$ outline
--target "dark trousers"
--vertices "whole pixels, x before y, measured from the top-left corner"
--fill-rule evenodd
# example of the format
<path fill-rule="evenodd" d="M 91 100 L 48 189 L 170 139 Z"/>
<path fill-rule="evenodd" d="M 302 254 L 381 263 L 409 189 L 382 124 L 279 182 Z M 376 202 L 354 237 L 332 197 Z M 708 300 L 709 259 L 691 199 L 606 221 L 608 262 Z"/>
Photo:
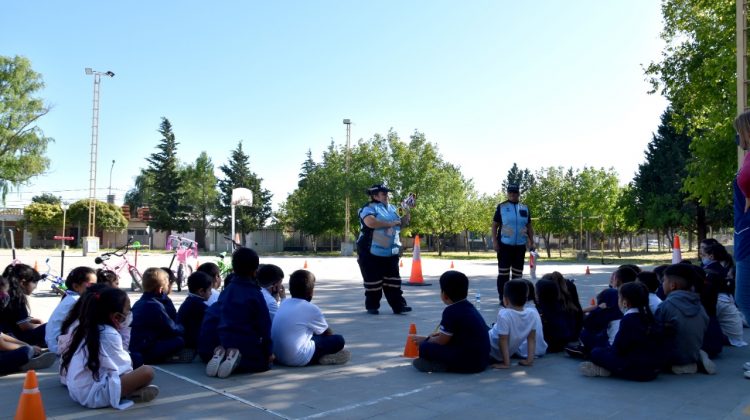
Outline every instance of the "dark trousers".
<path fill-rule="evenodd" d="M 593 349 L 590 354 L 590 358 L 591 362 L 608 370 L 615 376 L 636 381 L 649 381 L 654 379 L 658 376 L 659 370 L 657 361 L 650 362 L 646 360 L 637 361 L 628 359 L 618 355 L 612 346 L 607 347 L 598 347 Z"/>
<path fill-rule="evenodd" d="M 44 348 L 48 347 L 45 340 L 46 323 L 33 329 L 24 331 L 17 331 L 13 334 L 16 338 L 30 345 L 35 345 Z"/>
<path fill-rule="evenodd" d="M 497 254 L 498 266 L 497 287 L 499 299 L 501 304 L 503 300 L 503 291 L 505 284 L 511 279 L 521 278 L 523 274 L 524 261 L 526 249 L 526 245 L 519 245 L 515 246 L 503 244 L 501 241 Z"/>
<path fill-rule="evenodd" d="M 29 361 L 33 355 L 33 349 L 27 345 L 14 350 L 6 351 L 0 351 L 0 375 L 5 375 L 19 371 L 21 366 L 29 362 Z"/>
<path fill-rule="evenodd" d="M 358 262 L 364 283 L 365 291 L 365 306 L 367 310 L 374 310 L 379 309 L 382 296 L 384 293 L 388 303 L 395 312 L 399 313 L 406 304 L 401 287 L 401 281 L 398 264 L 399 260 L 399 256 L 383 257 L 374 256 L 367 250 L 358 250 Z"/>
<path fill-rule="evenodd" d="M 444 365 L 449 371 L 463 373 L 474 373 L 484 371 L 488 367 L 489 355 L 486 355 L 482 358 L 475 358 L 471 359 L 461 354 L 455 346 L 445 345 L 429 342 L 426 340 L 419 345 L 419 357 L 424 359 Z"/>
<path fill-rule="evenodd" d="M 315 351 L 311 360 L 308 364 L 316 364 L 322 356 L 339 352 L 344 348 L 345 341 L 342 335 L 313 335 L 312 340 L 315 344 Z"/>
<path fill-rule="evenodd" d="M 173 338 L 156 341 L 151 347 L 142 351 L 141 354 L 143 363 L 148 364 L 158 364 L 167 361 L 170 357 L 174 355 L 184 347 L 184 339 L 181 337 L 173 337 Z"/>

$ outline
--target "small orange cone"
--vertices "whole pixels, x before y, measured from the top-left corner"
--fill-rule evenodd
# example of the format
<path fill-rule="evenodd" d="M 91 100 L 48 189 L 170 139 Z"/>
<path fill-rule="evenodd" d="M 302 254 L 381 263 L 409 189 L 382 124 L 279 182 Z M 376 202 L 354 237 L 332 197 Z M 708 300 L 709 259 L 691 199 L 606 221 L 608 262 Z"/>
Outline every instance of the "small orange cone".
<path fill-rule="evenodd" d="M 39 270 L 38 262 L 36 259 L 34 263 L 33 269 L 38 272 Z"/>
<path fill-rule="evenodd" d="M 452 262 L 451 260 L 450 269 L 454 269 L 455 268 L 453 260 Z"/>
<path fill-rule="evenodd" d="M 403 260 L 400 260 L 399 267 L 403 268 Z"/>
<path fill-rule="evenodd" d="M 594 297 L 592 297 L 590 301 L 590 304 L 593 306 L 597 305 L 596 304 L 596 298 Z"/>
<path fill-rule="evenodd" d="M 304 262 L 303 268 L 306 269 L 308 268 L 308 263 L 306 259 Z"/>
<path fill-rule="evenodd" d="M 420 239 L 418 234 L 415 238 L 413 252 L 413 258 L 411 270 L 410 280 L 404 285 L 415 286 L 428 286 L 432 283 L 425 283 L 422 273 L 421 260 Z"/>
<path fill-rule="evenodd" d="M 195 272 L 196 270 L 197 272 L 200 266 L 200 264 L 198 260 L 196 260 Z"/>
<path fill-rule="evenodd" d="M 586 268 L 585 275 L 591 275 L 590 269 L 588 265 Z"/>
<path fill-rule="evenodd" d="M 419 349 L 414 339 L 416 334 L 416 325 L 412 323 L 410 326 L 409 333 L 407 336 L 406 342 L 404 350 L 403 357 L 412 358 L 419 358 Z"/>
<path fill-rule="evenodd" d="M 28 370 L 26 376 L 24 383 L 24 387 L 20 397 L 15 417 L 16 420 L 31 420 L 46 419 L 46 417 L 40 392 L 39 392 L 36 374 L 34 370 Z"/>
<path fill-rule="evenodd" d="M 682 259 L 680 247 L 680 239 L 678 235 L 675 235 L 674 238 L 673 248 L 672 255 L 672 264 L 676 264 L 680 262 Z"/>

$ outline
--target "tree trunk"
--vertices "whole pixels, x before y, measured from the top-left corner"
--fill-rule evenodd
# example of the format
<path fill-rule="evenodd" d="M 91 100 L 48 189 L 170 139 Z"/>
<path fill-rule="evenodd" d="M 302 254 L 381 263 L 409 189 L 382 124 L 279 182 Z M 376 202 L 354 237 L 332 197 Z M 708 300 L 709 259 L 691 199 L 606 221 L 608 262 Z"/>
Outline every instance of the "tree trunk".
<path fill-rule="evenodd" d="M 544 242 L 547 255 L 547 258 L 551 258 L 550 239 L 551 235 L 550 233 L 546 233 L 541 235 Z"/>
<path fill-rule="evenodd" d="M 471 251 L 470 247 L 471 245 L 469 241 L 469 234 L 468 230 L 465 230 L 464 232 L 464 236 L 467 253 L 467 255 L 471 255 Z"/>

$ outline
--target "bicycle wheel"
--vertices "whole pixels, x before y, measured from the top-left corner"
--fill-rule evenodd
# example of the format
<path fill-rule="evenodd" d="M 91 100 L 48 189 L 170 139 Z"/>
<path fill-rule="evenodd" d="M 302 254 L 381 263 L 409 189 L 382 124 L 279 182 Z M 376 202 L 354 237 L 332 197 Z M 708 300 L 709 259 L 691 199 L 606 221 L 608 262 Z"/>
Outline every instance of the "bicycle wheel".
<path fill-rule="evenodd" d="M 180 292 L 184 278 L 184 264 L 180 263 L 178 266 L 177 275 L 177 288 L 178 292 Z"/>
<path fill-rule="evenodd" d="M 129 270 L 130 275 L 132 280 L 131 285 L 131 291 L 141 291 L 143 290 L 142 285 L 142 277 L 140 272 L 135 267 L 131 267 Z"/>

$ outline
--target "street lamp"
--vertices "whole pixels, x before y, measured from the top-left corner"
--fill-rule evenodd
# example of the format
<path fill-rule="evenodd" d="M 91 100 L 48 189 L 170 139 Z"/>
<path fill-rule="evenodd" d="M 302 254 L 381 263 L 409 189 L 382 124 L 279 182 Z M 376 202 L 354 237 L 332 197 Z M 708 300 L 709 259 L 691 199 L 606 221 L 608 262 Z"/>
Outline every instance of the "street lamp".
<path fill-rule="evenodd" d="M 61 202 L 60 206 L 63 211 L 62 233 L 61 234 L 61 260 L 60 277 L 64 276 L 63 272 L 64 268 L 65 246 L 65 237 L 66 213 L 70 205 L 66 202 Z"/>
<path fill-rule="evenodd" d="M 346 125 L 346 137 L 347 135 L 346 146 L 345 171 L 347 185 L 345 199 L 345 220 L 344 243 L 342 244 L 341 253 L 344 256 L 351 256 L 353 252 L 353 247 L 349 239 L 350 223 L 350 192 L 348 187 L 349 177 L 350 155 L 350 131 L 351 123 L 350 119 L 344 119 L 342 124 Z"/>
<path fill-rule="evenodd" d="M 109 186 L 107 198 L 107 202 L 110 204 L 114 204 L 114 196 L 111 191 L 112 177 L 113 168 L 115 163 L 115 161 L 113 158 L 110 171 L 109 184 Z"/>
<path fill-rule="evenodd" d="M 97 160 L 98 138 L 99 110 L 99 91 L 102 75 L 110 77 L 114 77 L 115 74 L 111 71 L 101 72 L 93 70 L 90 68 L 85 68 L 86 75 L 94 75 L 94 80 L 92 122 L 92 137 L 90 155 L 90 175 L 89 196 L 88 227 L 87 236 L 84 240 L 83 245 L 83 255 L 85 256 L 89 252 L 98 252 L 99 246 L 98 237 L 96 237 L 95 221 L 96 209 L 96 178 Z"/>

